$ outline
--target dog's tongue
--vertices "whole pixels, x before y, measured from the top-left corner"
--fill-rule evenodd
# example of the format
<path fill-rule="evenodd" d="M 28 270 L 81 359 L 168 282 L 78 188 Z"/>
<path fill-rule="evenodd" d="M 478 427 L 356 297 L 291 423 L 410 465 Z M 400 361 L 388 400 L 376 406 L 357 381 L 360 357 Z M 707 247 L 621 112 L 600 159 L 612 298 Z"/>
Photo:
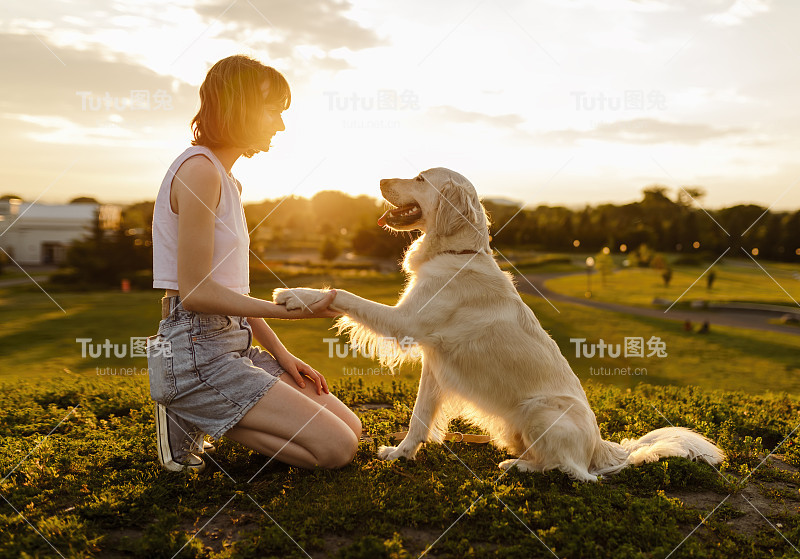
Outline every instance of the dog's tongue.
<path fill-rule="evenodd" d="M 392 209 L 388 210 L 378 219 L 377 224 L 382 227 L 386 224 L 386 219 L 389 214 L 392 210 L 390 210 Z"/>

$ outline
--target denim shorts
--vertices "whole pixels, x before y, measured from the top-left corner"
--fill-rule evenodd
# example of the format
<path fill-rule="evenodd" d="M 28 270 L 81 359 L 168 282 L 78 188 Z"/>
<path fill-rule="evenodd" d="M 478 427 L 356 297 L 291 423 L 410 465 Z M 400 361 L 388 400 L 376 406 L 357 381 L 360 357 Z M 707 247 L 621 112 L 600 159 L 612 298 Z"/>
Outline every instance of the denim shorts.
<path fill-rule="evenodd" d="M 147 347 L 151 397 L 184 419 L 192 423 L 216 440 L 238 423 L 247 412 L 263 397 L 285 371 L 269 352 L 251 345 L 253 340 L 252 329 L 245 317 L 217 315 L 194 312 L 184 310 L 179 296 L 168 297 L 170 314 L 160 321 L 157 334 L 149 337 Z"/>

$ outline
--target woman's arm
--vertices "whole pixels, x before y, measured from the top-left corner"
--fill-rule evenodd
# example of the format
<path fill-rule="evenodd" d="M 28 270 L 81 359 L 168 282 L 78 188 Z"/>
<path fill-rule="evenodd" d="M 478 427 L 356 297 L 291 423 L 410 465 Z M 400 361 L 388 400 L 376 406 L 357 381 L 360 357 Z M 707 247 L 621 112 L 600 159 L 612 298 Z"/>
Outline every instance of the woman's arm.
<path fill-rule="evenodd" d="M 220 198 L 220 176 L 214 165 L 205 157 L 197 156 L 188 159 L 180 168 L 174 177 L 172 187 L 176 192 L 178 219 L 178 280 L 183 307 L 190 311 L 214 314 L 251 317 L 290 318 L 332 317 L 338 314 L 326 309 L 333 297 L 329 297 L 324 303 L 302 308 L 298 311 L 287 311 L 285 307 L 263 300 L 236 293 L 211 279 L 214 243 L 215 211 Z M 224 260 L 218 265 L 225 266 Z"/>
<path fill-rule="evenodd" d="M 268 351 L 274 356 L 283 352 L 289 352 L 263 318 L 259 317 L 247 317 L 247 321 L 251 325 L 254 339 L 258 342 Z"/>

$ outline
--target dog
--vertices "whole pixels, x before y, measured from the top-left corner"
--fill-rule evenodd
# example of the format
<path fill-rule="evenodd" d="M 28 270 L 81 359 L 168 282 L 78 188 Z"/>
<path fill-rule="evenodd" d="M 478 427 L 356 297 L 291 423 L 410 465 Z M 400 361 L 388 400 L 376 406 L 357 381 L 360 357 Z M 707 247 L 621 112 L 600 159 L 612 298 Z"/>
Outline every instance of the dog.
<path fill-rule="evenodd" d="M 683 427 L 660 428 L 636 440 L 604 441 L 580 382 L 556 344 L 518 294 L 512 275 L 501 270 L 490 251 L 489 219 L 474 187 L 462 174 L 443 168 L 432 168 L 410 179 L 386 179 L 379 181 L 383 197 L 393 206 L 380 217 L 378 224 L 399 231 L 419 230 L 423 233 L 407 248 L 402 265 L 408 281 L 395 306 L 382 305 L 339 289 L 331 308 L 344 314 L 335 322 L 340 334 L 346 331 L 352 343 L 377 354 L 383 364 L 394 367 L 421 354 L 422 368 L 417 397 L 406 437 L 396 446 L 381 446 L 377 454 L 382 460 L 413 459 L 424 442 L 442 442 L 450 420 L 459 416 L 489 433 L 494 444 L 517 458 L 500 461 L 499 468 L 532 471 L 559 469 L 575 480 L 597 481 L 598 476 L 614 474 L 628 466 L 672 456 L 703 460 L 713 465 L 725 459 L 722 451 L 704 436 Z M 274 290 L 273 301 L 291 310 L 320 301 L 325 291 L 298 288 Z"/>

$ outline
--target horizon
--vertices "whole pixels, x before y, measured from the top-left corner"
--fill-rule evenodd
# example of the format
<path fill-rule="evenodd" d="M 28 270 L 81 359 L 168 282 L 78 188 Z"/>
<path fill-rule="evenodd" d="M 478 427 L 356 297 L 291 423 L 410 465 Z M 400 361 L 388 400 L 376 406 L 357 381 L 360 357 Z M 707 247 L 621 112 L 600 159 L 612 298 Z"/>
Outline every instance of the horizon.
<path fill-rule="evenodd" d="M 579 210 L 589 207 L 595 208 L 606 204 L 620 206 L 641 202 L 643 198 L 642 192 L 647 188 L 666 186 L 661 184 L 653 184 L 642 187 L 639 198 L 624 200 L 608 200 L 589 203 L 535 203 L 531 202 L 525 203 L 521 200 L 516 200 L 502 196 L 483 196 L 478 192 L 479 197 L 482 203 L 488 201 L 506 203 L 528 210 L 534 209 L 540 206 L 557 207 L 562 207 L 572 210 Z M 124 207 L 144 203 L 155 203 L 155 196 L 151 199 L 133 199 L 129 201 L 117 201 L 100 199 L 94 196 L 79 193 L 61 201 L 52 201 L 41 198 L 35 203 L 51 205 L 68 205 L 71 199 L 82 197 L 91 197 L 96 199 L 99 204 L 119 205 Z M 787 208 L 771 207 L 753 202 L 739 202 L 717 207 L 702 203 L 702 208 L 709 211 L 716 211 L 741 205 L 755 205 L 776 213 L 792 213 L 800 211 L 800 206 Z M 377 205 L 388 203 L 382 198 L 368 194 L 347 192 L 343 190 L 323 188 L 309 195 L 292 194 L 288 196 L 309 200 L 320 192 L 331 191 L 340 192 L 352 197 L 365 196 L 374 199 Z M 285 197 L 277 197 L 258 200 L 243 200 L 244 206 L 273 202 L 281 200 Z M 670 195 L 681 191 L 677 188 L 668 188 L 667 197 L 675 203 L 675 196 Z M 0 197 L 15 194 L 12 192 L 0 192 Z M 35 200 L 22 198 L 23 203 L 31 203 Z M 691 206 L 696 209 L 701 209 L 696 203 Z"/>
<path fill-rule="evenodd" d="M 9 161 L 0 175 L 5 192 L 46 203 L 62 203 L 83 195 L 122 205 L 154 199 L 169 163 L 190 144 L 189 123 L 198 105 L 198 88 L 211 64 L 233 53 L 249 54 L 285 74 L 293 91 L 292 106 L 283 114 L 287 130 L 276 135 L 270 152 L 237 162 L 232 171 L 242 181 L 244 204 L 296 194 L 308 198 L 325 189 L 378 198 L 380 178 L 409 177 L 426 168 L 443 165 L 467 176 L 484 198 L 508 198 L 532 207 L 540 205 L 578 207 L 635 202 L 648 186 L 704 188 L 706 195 L 698 205 L 712 210 L 746 203 L 788 212 L 800 208 L 800 164 L 795 160 L 800 144 L 800 109 L 794 103 L 800 72 L 789 56 L 800 44 L 790 25 L 800 17 L 800 5 L 766 0 L 715 0 L 700 6 L 687 1 L 616 0 L 600 5 L 586 1 L 462 5 L 458 3 L 392 5 L 361 0 L 315 0 L 300 5 L 277 0 L 184 2 L 170 6 L 167 15 L 155 0 L 107 5 L 97 0 L 81 0 L 71 7 L 31 0 L 0 19 L 0 33 L 8 79 L 3 84 L 4 149 Z"/>

